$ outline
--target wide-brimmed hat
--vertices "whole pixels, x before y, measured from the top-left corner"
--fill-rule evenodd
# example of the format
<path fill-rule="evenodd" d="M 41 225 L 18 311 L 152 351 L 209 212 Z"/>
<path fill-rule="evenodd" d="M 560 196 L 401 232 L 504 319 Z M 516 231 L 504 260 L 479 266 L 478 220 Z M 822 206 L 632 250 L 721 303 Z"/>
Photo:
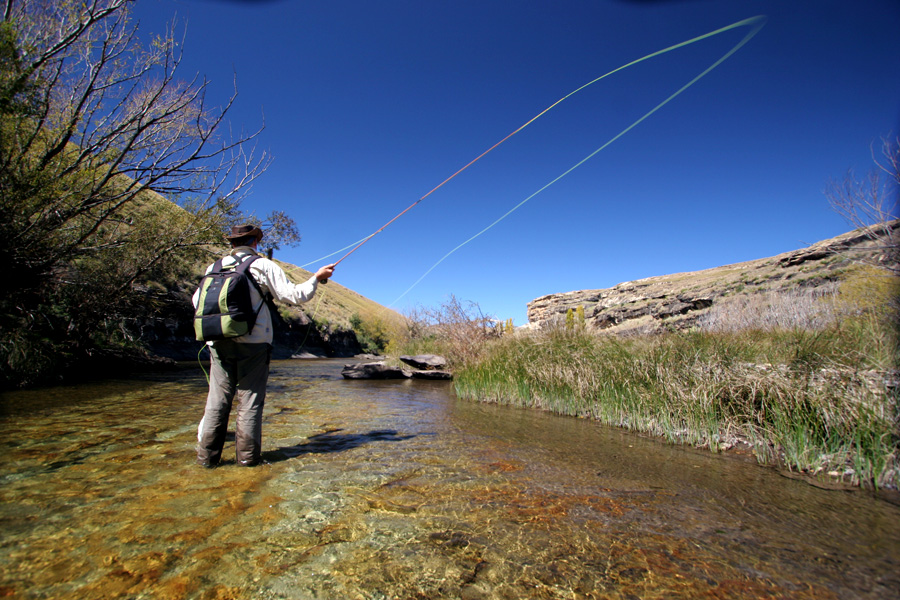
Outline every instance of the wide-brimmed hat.
<path fill-rule="evenodd" d="M 230 235 L 223 236 L 229 241 L 247 237 L 255 237 L 259 240 L 263 238 L 263 233 L 259 227 L 251 224 L 232 226 Z"/>

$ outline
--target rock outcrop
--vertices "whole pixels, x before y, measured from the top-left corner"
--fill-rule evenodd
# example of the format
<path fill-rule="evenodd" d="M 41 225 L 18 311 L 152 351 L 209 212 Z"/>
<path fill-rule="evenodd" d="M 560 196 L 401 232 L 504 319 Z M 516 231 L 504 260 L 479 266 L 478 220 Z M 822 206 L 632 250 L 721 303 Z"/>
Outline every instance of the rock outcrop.
<path fill-rule="evenodd" d="M 858 230 L 811 245 L 806 248 L 785 253 L 776 256 L 699 271 L 654 277 L 621 283 L 611 288 L 551 294 L 535 299 L 527 305 L 527 316 L 530 328 L 541 328 L 565 322 L 567 311 L 582 309 L 587 328 L 625 335 L 646 334 L 692 327 L 714 305 L 730 302 L 740 296 L 783 289 L 813 288 L 834 284 L 861 257 L 873 258 L 878 252 L 879 244 Z M 900 234 L 900 221 L 894 221 L 892 231 L 893 245 Z"/>
<path fill-rule="evenodd" d="M 417 355 L 413 356 L 405 355 L 399 357 L 400 361 L 411 366 L 416 369 L 422 370 L 439 369 L 446 367 L 447 363 L 446 358 L 431 354 L 427 354 L 423 355 Z"/>
<path fill-rule="evenodd" d="M 347 379 L 404 379 L 408 378 L 436 380 L 452 380 L 452 374 L 448 371 L 440 369 L 447 364 L 445 358 L 434 355 L 418 355 L 416 356 L 401 356 L 400 360 L 405 364 L 414 367 L 413 369 L 406 369 L 400 366 L 389 366 L 382 361 L 350 364 L 345 365 L 342 371 L 342 376 Z"/>

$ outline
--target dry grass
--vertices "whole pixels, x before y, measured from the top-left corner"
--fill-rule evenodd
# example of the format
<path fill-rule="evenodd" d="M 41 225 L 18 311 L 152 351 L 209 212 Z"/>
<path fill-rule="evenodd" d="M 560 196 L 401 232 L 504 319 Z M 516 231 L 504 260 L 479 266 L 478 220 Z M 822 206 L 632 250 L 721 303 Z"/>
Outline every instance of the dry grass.
<path fill-rule="evenodd" d="M 798 328 L 808 330 L 819 330 L 835 323 L 841 312 L 837 308 L 838 288 L 837 282 L 826 285 L 807 289 L 770 290 L 755 294 L 738 296 L 727 301 L 716 303 L 699 318 L 698 326 L 704 330 L 718 332 L 736 332 L 751 329 L 762 329 L 766 330 Z"/>
<path fill-rule="evenodd" d="M 379 304 L 342 285 L 335 280 L 330 280 L 327 285 L 319 285 L 316 298 L 302 307 L 287 307 L 288 312 L 303 312 L 318 323 L 341 329 L 352 329 L 351 319 L 355 315 L 367 323 L 380 323 L 389 331 L 398 331 L 406 326 L 404 317 L 395 311 Z M 285 271 L 291 281 L 295 283 L 306 281 L 313 273 L 299 267 L 280 261 L 276 261 Z"/>

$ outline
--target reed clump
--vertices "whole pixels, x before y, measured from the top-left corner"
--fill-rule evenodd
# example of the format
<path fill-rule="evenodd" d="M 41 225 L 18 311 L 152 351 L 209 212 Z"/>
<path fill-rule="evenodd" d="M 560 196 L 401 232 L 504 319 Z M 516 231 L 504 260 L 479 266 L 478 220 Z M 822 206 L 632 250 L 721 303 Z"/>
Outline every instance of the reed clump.
<path fill-rule="evenodd" d="M 896 279 L 882 287 L 883 301 L 872 302 L 873 287 L 864 288 L 867 307 L 853 301 L 859 281 L 804 299 L 815 315 L 802 313 L 796 292 L 759 299 L 754 309 L 746 303 L 732 308 L 742 315 L 721 316 L 692 330 L 645 337 L 621 338 L 591 332 L 589 328 L 566 327 L 499 338 L 486 345 L 478 360 L 467 364 L 455 374 L 455 387 L 460 397 L 554 411 L 561 414 L 596 419 L 606 424 L 659 436 L 671 442 L 708 448 L 716 453 L 737 446 L 751 448 L 760 462 L 851 484 L 896 489 L 900 484 L 900 411 L 898 407 L 898 352 L 896 314 L 891 306 L 896 297 Z M 795 319 L 771 320 L 772 312 L 797 313 Z M 756 311 L 762 318 L 747 316 Z"/>

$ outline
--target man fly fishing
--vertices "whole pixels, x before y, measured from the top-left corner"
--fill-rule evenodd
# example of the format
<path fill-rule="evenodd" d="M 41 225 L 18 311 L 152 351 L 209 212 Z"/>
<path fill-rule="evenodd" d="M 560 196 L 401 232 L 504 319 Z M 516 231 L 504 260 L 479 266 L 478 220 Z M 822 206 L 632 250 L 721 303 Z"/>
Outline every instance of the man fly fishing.
<path fill-rule="evenodd" d="M 225 236 L 232 246 L 231 252 L 209 267 L 192 299 L 195 309 L 195 329 L 198 340 L 206 341 L 210 349 L 211 361 L 208 398 L 198 433 L 197 462 L 202 466 L 213 469 L 221 460 L 233 398 L 238 397 L 235 439 L 237 463 L 244 466 L 255 466 L 261 461 L 262 418 L 273 339 L 272 319 L 266 297 L 297 306 L 313 298 L 319 282 L 327 281 L 333 274 L 335 264 L 323 266 L 305 282 L 298 284 L 291 283 L 283 270 L 271 260 L 257 254 L 257 247 L 263 236 L 261 229 L 253 225 L 232 226 L 230 235 Z"/>

